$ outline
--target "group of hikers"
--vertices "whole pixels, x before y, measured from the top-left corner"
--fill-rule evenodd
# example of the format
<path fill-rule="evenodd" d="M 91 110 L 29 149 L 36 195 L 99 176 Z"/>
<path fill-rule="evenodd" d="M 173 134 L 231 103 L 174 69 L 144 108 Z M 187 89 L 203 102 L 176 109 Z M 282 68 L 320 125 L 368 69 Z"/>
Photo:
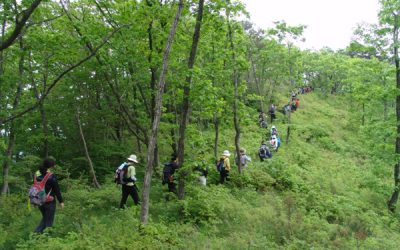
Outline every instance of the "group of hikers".
<path fill-rule="evenodd" d="M 56 208 L 56 199 L 60 203 L 60 207 L 64 209 L 64 203 L 56 177 L 50 170 L 56 166 L 55 161 L 51 159 L 47 158 L 43 162 L 39 169 L 34 176 L 34 185 L 30 188 L 29 193 L 30 203 L 38 206 L 42 216 L 41 221 L 34 232 L 43 233 L 44 229 L 53 225 Z M 122 194 L 119 206 L 121 209 L 125 208 L 128 197 L 131 196 L 135 205 L 139 205 L 139 197 L 137 185 L 136 170 L 135 165 L 139 163 L 138 158 L 135 154 L 132 154 L 116 169 L 114 179 L 117 184 L 121 184 L 121 190 Z M 258 151 L 260 162 L 272 157 L 272 151 L 278 152 L 281 142 L 276 126 L 273 124 L 267 134 L 267 138 L 262 141 Z M 168 192 L 176 193 L 176 184 L 174 180 L 174 175 L 179 166 L 177 161 L 178 159 L 176 154 L 172 154 L 169 162 L 164 163 L 162 177 L 162 185 L 167 184 Z M 231 165 L 229 157 L 231 156 L 229 150 L 224 150 L 220 157 L 216 162 L 215 166 L 220 175 L 219 183 L 223 184 L 228 181 L 231 169 Z M 193 165 L 193 172 L 197 173 L 198 180 L 201 185 L 206 186 L 209 170 L 204 158 L 204 152 L 199 153 L 199 161 Z M 284 108 L 289 105 L 290 107 L 286 112 L 294 112 L 299 106 L 299 99 L 296 95 L 307 93 L 313 90 L 311 87 L 300 87 L 297 93 L 293 90 L 289 104 L 285 105 Z M 246 149 L 240 148 L 238 157 L 235 157 L 235 163 L 242 166 L 242 169 L 246 169 L 251 159 L 246 153 Z M 276 118 L 277 105 L 271 104 L 268 111 L 270 118 L 272 124 Z M 261 128 L 268 128 L 267 118 L 264 112 L 260 112 L 259 117 L 259 123 Z"/>

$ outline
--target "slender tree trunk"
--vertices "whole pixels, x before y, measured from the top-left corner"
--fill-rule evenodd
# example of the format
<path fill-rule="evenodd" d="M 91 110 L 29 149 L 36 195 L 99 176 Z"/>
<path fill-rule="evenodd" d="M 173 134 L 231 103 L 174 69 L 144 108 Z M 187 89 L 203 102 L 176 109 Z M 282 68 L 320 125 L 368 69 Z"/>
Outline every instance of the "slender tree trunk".
<path fill-rule="evenodd" d="M 365 103 L 362 103 L 362 126 L 366 125 L 365 124 Z"/>
<path fill-rule="evenodd" d="M 261 112 L 264 112 L 264 97 L 262 91 L 261 92 L 260 80 L 257 76 L 257 74 L 253 58 L 252 52 L 250 50 L 250 61 L 255 81 L 258 94 L 261 98 L 260 100 L 260 104 Z"/>
<path fill-rule="evenodd" d="M 44 99 L 41 103 L 40 101 L 40 94 L 33 74 L 32 61 L 31 55 L 29 55 L 30 60 L 29 61 L 29 66 L 31 78 L 31 83 L 33 87 L 35 97 L 39 104 L 38 108 L 41 116 L 42 127 L 44 136 L 43 141 L 43 157 L 48 158 L 49 154 L 49 142 L 48 138 L 49 134 L 47 119 L 46 114 L 44 107 Z M 45 71 L 46 71 L 43 76 L 43 89 L 46 89 L 47 83 L 47 76 L 48 62 L 46 58 L 45 67 Z"/>
<path fill-rule="evenodd" d="M 290 143 L 289 142 L 290 135 L 291 123 L 291 115 L 292 109 L 291 109 L 288 116 L 288 125 L 287 129 L 286 144 Z M 290 72 L 289 70 L 291 86 L 293 87 L 295 83 L 294 79 L 293 78 L 293 71 L 291 63 L 290 64 Z M 291 57 L 291 51 L 292 45 L 290 44 L 288 44 L 289 58 Z M 290 97 L 290 100 L 292 100 L 292 97 Z M 291 101 L 289 103 L 291 106 Z"/>
<path fill-rule="evenodd" d="M 234 101 L 233 114 L 234 118 L 235 134 L 235 140 L 236 156 L 240 158 L 240 137 L 241 133 L 240 128 L 238 116 L 238 82 L 239 80 L 237 75 L 236 74 L 238 73 L 234 73 L 234 85 L 235 83 L 234 92 L 234 96 L 235 100 Z M 237 161 L 238 165 L 238 171 L 241 175 L 242 171 L 242 168 L 241 161 L 239 160 Z"/>
<path fill-rule="evenodd" d="M 39 112 L 40 110 L 42 124 L 44 136 L 43 141 L 43 154 L 45 158 L 48 158 L 49 154 L 49 141 L 48 136 L 49 138 L 49 132 L 47 120 L 46 114 L 43 103 L 42 102 L 39 106 Z"/>
<path fill-rule="evenodd" d="M 234 44 L 233 39 L 233 35 L 232 28 L 230 22 L 229 15 L 229 10 L 227 10 L 228 33 L 228 36 L 230 44 L 232 54 L 233 72 L 233 79 L 234 91 L 233 112 L 233 119 L 235 130 L 235 142 L 236 156 L 239 157 L 240 155 L 240 132 L 241 134 L 238 115 L 238 98 L 239 100 L 238 92 L 239 78 L 239 74 L 235 64 L 236 64 L 236 57 Z M 242 169 L 241 162 L 239 159 L 238 164 L 238 172 L 242 174 Z M 229 0 L 227 0 L 227 3 L 229 3 Z"/>
<path fill-rule="evenodd" d="M 0 192 L 4 195 L 9 191 L 9 184 L 8 179 L 9 175 L 10 163 L 12 159 L 12 155 L 16 139 L 15 128 L 16 124 L 13 120 L 10 125 L 9 131 L 9 135 L 5 158 L 3 162 L 3 184 Z M 21 55 L 19 62 L 19 76 L 18 85 L 13 104 L 12 110 L 15 111 L 19 105 L 23 87 L 24 64 L 25 56 L 25 48 L 24 48 L 22 36 L 19 39 L 19 43 L 20 47 Z"/>
<path fill-rule="evenodd" d="M 184 162 L 185 142 L 185 137 L 186 127 L 189 120 L 190 99 L 190 93 L 192 81 L 192 72 L 190 72 L 193 68 L 195 63 L 196 55 L 198 44 L 200 37 L 200 32 L 203 15 L 204 0 L 199 0 L 198 6 L 198 10 L 195 28 L 194 30 L 191 49 L 188 61 L 188 67 L 189 73 L 186 78 L 186 82 L 184 86 L 182 118 L 179 130 L 178 151 L 178 163 L 181 168 Z M 186 170 L 185 173 L 181 173 L 181 178 L 179 178 L 178 189 L 178 198 L 183 200 L 184 196 L 184 184 L 185 186 L 184 177 L 188 174 Z"/>
<path fill-rule="evenodd" d="M 383 117 L 384 121 L 387 121 L 388 119 L 388 101 L 386 100 L 385 99 L 383 104 L 384 106 L 384 110 Z"/>
<path fill-rule="evenodd" d="M 290 143 L 289 142 L 290 132 L 291 116 L 291 111 L 292 113 L 291 109 L 288 114 L 288 124 L 287 131 L 286 140 L 286 144 Z"/>
<path fill-rule="evenodd" d="M 218 152 L 219 136 L 219 119 L 216 113 L 214 116 L 214 127 L 215 131 L 214 148 L 214 158 L 217 159 L 218 159 Z"/>
<path fill-rule="evenodd" d="M 80 111 L 77 111 L 76 116 L 77 122 L 79 129 L 80 136 L 84 147 L 85 155 L 87 159 L 89 166 L 89 170 L 92 180 L 94 187 L 99 188 L 101 187 L 97 180 L 93 164 L 88 150 L 86 141 L 84 135 L 80 119 L 79 112 Z"/>
<path fill-rule="evenodd" d="M 400 62 L 398 53 L 399 43 L 398 37 L 399 35 L 399 16 L 395 14 L 394 23 L 393 37 L 394 49 L 394 54 L 396 73 L 396 82 L 397 90 L 400 91 Z M 400 189 L 400 160 L 394 165 L 394 179 L 395 187 L 393 192 L 388 202 L 388 208 L 391 212 L 395 211 Z M 397 93 L 396 102 L 396 106 L 397 128 L 396 145 L 395 149 L 395 153 L 400 156 L 400 95 Z"/>
<path fill-rule="evenodd" d="M 179 0 L 179 2 L 174 21 L 173 25 L 171 27 L 163 58 L 162 64 L 162 68 L 158 85 L 154 111 L 155 116 L 153 121 L 151 135 L 149 141 L 147 156 L 147 162 L 144 179 L 143 190 L 142 194 L 141 217 L 141 222 L 146 225 L 148 221 L 149 203 L 149 199 L 154 158 L 154 154 L 161 115 L 162 102 L 165 85 L 165 81 L 167 73 L 169 56 L 173 41 L 184 4 L 183 0 Z"/>

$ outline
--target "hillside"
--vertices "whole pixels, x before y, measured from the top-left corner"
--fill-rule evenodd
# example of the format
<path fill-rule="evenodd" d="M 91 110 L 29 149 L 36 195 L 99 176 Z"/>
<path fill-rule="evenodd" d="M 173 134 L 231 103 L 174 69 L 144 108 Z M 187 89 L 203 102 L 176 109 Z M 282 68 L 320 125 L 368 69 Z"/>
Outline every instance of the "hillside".
<path fill-rule="evenodd" d="M 355 118 L 348 108 L 349 104 L 345 98 L 332 96 L 328 98 L 313 93 L 301 96 L 300 108 L 292 116 L 291 134 L 289 145 L 285 145 L 286 131 L 283 114 L 279 113 L 276 125 L 283 142 L 279 151 L 268 162 L 259 162 L 256 152 L 264 132 L 255 122 L 258 116 L 256 110 L 249 109 L 248 116 L 242 119 L 242 146 L 246 148 L 253 161 L 241 176 L 234 169 L 231 181 L 225 185 L 214 185 L 219 177 L 213 168 L 207 182 L 211 183 L 205 189 L 193 184 L 188 186 L 185 200 L 179 201 L 173 197 L 165 201 L 165 189 L 157 178 L 153 179 L 151 195 L 151 223 L 145 227 L 140 226 L 139 219 L 140 207 L 132 207 L 132 200 L 128 201 L 129 208 L 125 210 L 117 209 L 121 191 L 111 183 L 113 167 L 110 171 L 110 182 L 100 190 L 89 189 L 78 180 L 62 179 L 61 184 L 65 194 L 66 208 L 57 212 L 55 226 L 43 235 L 35 235 L 31 233 L 40 219 L 37 209 L 27 209 L 25 194 L 13 195 L 5 201 L 0 212 L 0 248 L 7 249 L 204 249 L 396 249 L 400 243 L 399 218 L 388 213 L 386 203 L 392 187 L 391 162 L 379 162 L 371 156 L 368 143 L 362 140 L 361 130 L 354 125 Z M 220 152 L 226 148 L 232 150 L 233 138 L 231 128 L 221 132 Z M 143 178 L 143 169 L 139 169 L 139 183 Z M 212 136 L 212 131 L 205 131 L 201 136 Z M 207 162 L 211 165 L 212 157 L 208 156 Z"/>

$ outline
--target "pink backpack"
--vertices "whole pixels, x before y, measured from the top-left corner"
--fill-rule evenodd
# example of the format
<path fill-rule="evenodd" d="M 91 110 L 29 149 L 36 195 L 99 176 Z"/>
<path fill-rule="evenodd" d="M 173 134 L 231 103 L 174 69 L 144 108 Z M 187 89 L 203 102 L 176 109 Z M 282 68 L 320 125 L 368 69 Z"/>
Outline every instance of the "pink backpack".
<path fill-rule="evenodd" d="M 29 190 L 29 196 L 30 202 L 31 204 L 41 206 L 46 203 L 50 202 L 54 200 L 54 196 L 50 196 L 51 189 L 48 195 L 45 190 L 45 185 L 48 179 L 52 174 L 53 173 L 47 173 L 43 179 L 42 181 L 38 182 L 36 176 L 34 178 L 34 183 Z"/>

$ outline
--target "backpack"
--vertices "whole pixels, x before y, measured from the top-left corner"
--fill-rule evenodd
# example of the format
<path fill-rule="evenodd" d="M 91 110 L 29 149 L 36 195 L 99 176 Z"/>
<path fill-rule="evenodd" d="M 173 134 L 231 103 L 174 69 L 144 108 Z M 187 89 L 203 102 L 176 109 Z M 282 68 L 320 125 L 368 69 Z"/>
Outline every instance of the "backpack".
<path fill-rule="evenodd" d="M 175 167 L 174 163 L 168 162 L 169 163 L 164 163 L 163 174 L 162 180 L 162 184 L 171 183 L 173 182 L 173 175 L 175 171 Z"/>
<path fill-rule="evenodd" d="M 41 206 L 45 204 L 54 200 L 54 196 L 50 196 L 51 191 L 47 194 L 45 190 L 45 185 L 48 179 L 52 174 L 53 173 L 47 173 L 44 177 L 42 181 L 38 182 L 36 175 L 34 178 L 34 183 L 29 190 L 29 196 L 30 202 L 31 204 Z"/>
<path fill-rule="evenodd" d="M 217 162 L 216 167 L 218 172 L 221 172 L 225 169 L 224 162 L 225 159 L 221 159 Z"/>
<path fill-rule="evenodd" d="M 126 179 L 127 172 L 129 165 L 125 162 L 124 162 L 116 169 L 114 178 L 114 182 L 117 184 L 126 184 L 125 178 Z"/>

